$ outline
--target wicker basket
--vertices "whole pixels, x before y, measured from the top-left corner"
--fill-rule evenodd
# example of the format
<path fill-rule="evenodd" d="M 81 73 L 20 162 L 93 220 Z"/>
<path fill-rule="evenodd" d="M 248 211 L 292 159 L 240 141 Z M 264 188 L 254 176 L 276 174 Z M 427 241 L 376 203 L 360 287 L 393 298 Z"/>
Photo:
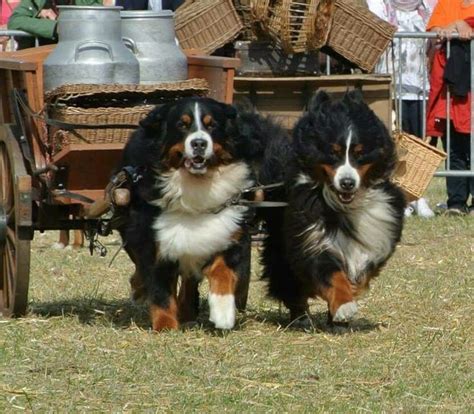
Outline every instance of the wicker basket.
<path fill-rule="evenodd" d="M 47 145 L 53 155 L 69 144 L 92 144 L 125 143 L 141 119 L 146 116 L 155 105 L 173 101 L 188 96 L 197 95 L 201 96 L 206 95 L 208 91 L 206 81 L 198 78 L 185 81 L 154 84 L 156 85 L 94 85 L 90 84 L 72 85 L 64 85 L 50 92 L 45 99 L 48 104 L 48 117 L 54 120 L 71 124 L 88 125 L 101 125 L 102 127 L 87 129 L 78 127 L 72 130 L 67 130 L 56 127 L 50 127 Z M 124 127 L 113 127 L 118 124 Z"/>
<path fill-rule="evenodd" d="M 320 48 L 326 43 L 329 32 L 330 24 L 334 7 L 334 0 L 254 0 L 252 3 L 252 12 L 255 19 L 262 24 L 270 36 L 283 48 L 286 53 L 291 54 L 306 52 Z"/>
<path fill-rule="evenodd" d="M 281 14 L 281 18 L 280 22 L 281 26 L 280 32 L 282 48 L 288 53 L 300 53 L 308 51 L 310 48 L 311 41 L 314 37 L 314 32 L 316 24 L 318 0 L 282 0 L 282 4 L 279 10 Z"/>
<path fill-rule="evenodd" d="M 427 188 L 435 172 L 446 157 L 445 153 L 426 143 L 415 136 L 403 132 L 397 131 L 394 135 L 394 139 L 398 148 L 399 162 L 393 177 L 392 181 L 401 187 L 405 194 L 408 202 L 418 199 L 421 197 Z"/>
<path fill-rule="evenodd" d="M 269 15 L 269 8 L 271 4 L 275 2 L 275 0 L 250 0 L 250 6 L 252 17 L 255 21 L 263 24 L 267 23 Z"/>
<path fill-rule="evenodd" d="M 243 29 L 239 38 L 243 40 L 256 40 L 257 38 L 255 31 L 255 23 L 252 17 L 251 7 L 250 4 L 251 0 L 234 0 L 234 5 L 237 12 L 241 20 L 243 25 Z"/>
<path fill-rule="evenodd" d="M 233 5 L 231 0 L 203 0 L 199 1 L 186 3 L 177 10 L 175 20 L 176 35 L 183 49 L 197 49 L 205 53 L 209 54 L 231 41 L 235 39 L 243 28 L 242 23 Z"/>
<path fill-rule="evenodd" d="M 382 54 L 386 49 L 393 37 L 397 29 L 393 26 L 379 18 L 364 7 L 358 6 L 348 0 L 336 0 L 334 13 L 332 23 L 327 42 L 328 47 L 339 55 L 358 66 L 365 71 L 371 72 Z"/>
<path fill-rule="evenodd" d="M 154 105 L 141 105 L 141 106 L 122 108 L 109 107 L 87 108 L 64 106 L 56 106 L 50 109 L 50 117 L 56 120 L 73 124 L 138 125 L 139 121 L 148 114 Z M 71 131 L 53 128 L 50 134 L 50 140 L 49 144 L 53 154 L 58 152 L 67 145 L 74 144 L 96 144 L 119 143 L 125 143 L 134 128 L 109 128 L 83 129 L 79 128 Z"/>

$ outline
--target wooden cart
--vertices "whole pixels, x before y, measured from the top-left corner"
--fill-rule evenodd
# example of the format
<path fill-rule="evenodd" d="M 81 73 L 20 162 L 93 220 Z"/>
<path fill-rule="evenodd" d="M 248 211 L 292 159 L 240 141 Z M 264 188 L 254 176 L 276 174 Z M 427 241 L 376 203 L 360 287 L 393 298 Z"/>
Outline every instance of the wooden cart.
<path fill-rule="evenodd" d="M 86 199 L 95 200 L 102 198 L 112 170 L 118 162 L 124 144 L 112 143 L 80 145 L 72 144 L 66 146 L 52 157 L 46 155 L 42 139 L 44 126 L 33 118 L 15 115 L 15 107 L 12 100 L 13 91 L 18 90 L 24 93 L 29 109 L 38 114 L 44 107 L 43 84 L 43 62 L 53 49 L 54 45 L 13 52 L 0 53 L 0 313 L 6 316 L 18 316 L 26 313 L 30 270 L 30 243 L 36 231 L 55 230 L 92 229 L 100 224 L 98 219 L 85 219 L 81 213 Z M 190 53 L 188 57 L 188 73 L 190 78 L 203 78 L 207 80 L 211 97 L 228 103 L 232 102 L 234 73 L 239 61 L 235 59 L 194 55 Z"/>

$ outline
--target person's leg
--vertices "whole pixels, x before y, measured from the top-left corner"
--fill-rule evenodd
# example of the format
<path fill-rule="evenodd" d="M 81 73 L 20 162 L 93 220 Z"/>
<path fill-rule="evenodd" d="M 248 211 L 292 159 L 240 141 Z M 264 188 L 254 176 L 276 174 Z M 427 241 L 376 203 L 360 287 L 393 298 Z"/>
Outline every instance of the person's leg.
<path fill-rule="evenodd" d="M 421 138 L 423 134 L 422 129 L 422 101 L 418 100 L 402 100 L 402 127 L 403 131 Z"/>
<path fill-rule="evenodd" d="M 465 212 L 467 200 L 469 196 L 469 183 L 470 179 L 466 177 L 447 177 L 446 181 L 448 197 L 447 203 L 448 209 L 448 213 L 456 214 Z M 450 170 L 453 171 L 465 170 L 469 168 L 469 135 L 459 133 L 451 126 L 451 132 L 450 147 L 449 151 L 450 155 Z M 443 136 L 443 146 L 447 152 L 447 141 L 446 136 Z"/>

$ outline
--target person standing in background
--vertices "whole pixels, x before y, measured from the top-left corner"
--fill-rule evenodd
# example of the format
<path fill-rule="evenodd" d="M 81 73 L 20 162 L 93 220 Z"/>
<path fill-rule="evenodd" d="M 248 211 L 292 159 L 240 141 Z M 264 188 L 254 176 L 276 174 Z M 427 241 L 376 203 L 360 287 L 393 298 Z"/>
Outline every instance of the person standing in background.
<path fill-rule="evenodd" d="M 395 67 L 396 99 L 401 98 L 402 130 L 423 139 L 423 90 L 425 90 L 425 99 L 427 99 L 429 87 L 428 76 L 426 72 L 427 58 L 423 45 L 427 41 L 422 39 L 402 39 L 401 44 L 401 53 L 398 57 L 398 41 L 394 41 L 395 55 L 395 61 L 392 67 L 392 57 L 388 54 L 383 55 L 375 69 L 376 73 L 387 73 L 392 74 L 392 68 Z M 367 0 L 368 9 L 382 19 L 397 27 L 398 32 L 423 32 L 433 10 L 435 1 L 421 0 Z M 421 217 L 429 218 L 435 216 L 424 197 L 418 200 L 410 203 L 405 212 L 405 216 L 409 216 L 414 212 Z M 401 86 L 398 75 L 401 71 Z"/>
<path fill-rule="evenodd" d="M 7 22 L 13 11 L 20 2 L 21 1 L 9 0 L 0 0 L 0 30 L 7 29 Z M 9 43 L 10 37 L 6 36 L 0 36 L 0 51 L 6 51 Z"/>
<path fill-rule="evenodd" d="M 468 41 L 474 37 L 474 0 L 439 0 L 426 27 L 426 31 L 437 32 L 439 39 L 439 47 L 434 56 L 430 77 L 432 88 L 430 92 L 427 119 L 427 131 L 429 135 L 441 136 L 446 151 L 447 144 L 446 130 L 450 128 L 450 170 L 470 170 L 471 93 L 470 76 L 472 57 L 470 53 L 470 45 Z M 462 215 L 467 213 L 474 216 L 474 177 L 447 177 L 446 181 L 448 197 L 446 214 L 451 215 Z M 459 40 L 451 40 L 451 54 L 448 59 L 446 55 L 445 39 L 450 37 L 453 32 L 459 34 Z M 448 83 L 451 94 L 449 103 L 451 124 L 447 125 L 447 93 Z M 469 196 L 471 200 L 469 207 Z"/>
<path fill-rule="evenodd" d="M 22 0 L 13 12 L 8 21 L 8 29 L 26 31 L 39 39 L 39 45 L 57 43 L 56 28 L 56 21 L 58 13 L 57 6 L 64 5 L 72 5 L 85 6 L 102 5 L 102 0 Z M 30 38 L 18 38 L 18 48 L 22 49 L 34 46 L 34 39 Z"/>

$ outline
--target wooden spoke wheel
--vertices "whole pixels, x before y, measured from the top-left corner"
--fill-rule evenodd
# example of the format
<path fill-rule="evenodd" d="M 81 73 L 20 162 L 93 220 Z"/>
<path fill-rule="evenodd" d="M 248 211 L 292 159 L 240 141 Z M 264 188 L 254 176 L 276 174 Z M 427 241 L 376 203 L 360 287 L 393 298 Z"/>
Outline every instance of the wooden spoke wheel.
<path fill-rule="evenodd" d="M 21 234 L 25 232 L 25 226 L 31 225 L 31 178 L 26 172 L 22 155 L 17 142 L 11 132 L 10 128 L 6 125 L 0 125 L 0 313 L 4 316 L 21 316 L 26 312 L 29 280 L 30 262 L 30 240 L 22 240 Z"/>

